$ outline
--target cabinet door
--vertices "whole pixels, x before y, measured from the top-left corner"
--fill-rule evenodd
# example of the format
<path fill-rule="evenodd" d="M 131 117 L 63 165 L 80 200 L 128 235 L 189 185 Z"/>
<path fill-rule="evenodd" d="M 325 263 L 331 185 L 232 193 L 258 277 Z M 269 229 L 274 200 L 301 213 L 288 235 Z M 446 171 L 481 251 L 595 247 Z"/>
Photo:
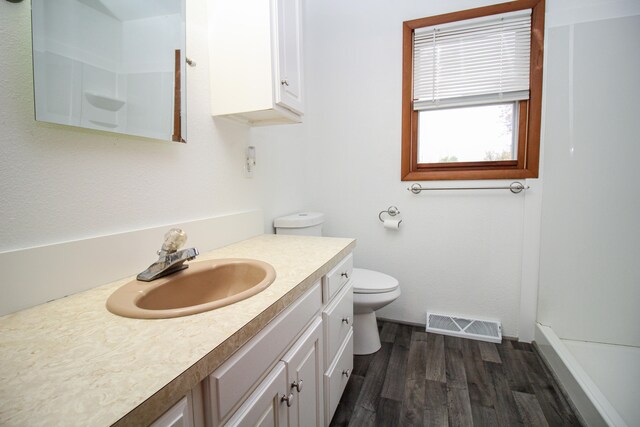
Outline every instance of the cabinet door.
<path fill-rule="evenodd" d="M 302 57 L 301 0 L 275 0 L 277 17 L 277 54 L 274 59 L 278 69 L 274 74 L 275 80 L 275 98 L 276 104 L 303 115 L 303 96 Z"/>
<path fill-rule="evenodd" d="M 192 412 L 192 406 L 190 401 L 186 395 L 177 403 L 153 423 L 152 423 L 150 427 L 194 427 Z"/>
<path fill-rule="evenodd" d="M 286 355 L 282 359 L 287 366 L 287 372 L 289 392 L 293 394 L 294 398 L 289 409 L 289 427 L 311 426 L 322 427 L 324 412 L 322 358 L 323 353 L 322 344 L 322 320 L 317 318 Z"/>
<path fill-rule="evenodd" d="M 226 425 L 230 426 L 253 427 L 287 427 L 287 403 L 281 399 L 290 396 L 287 385 L 286 371 L 284 362 L 278 362 L 271 372 L 238 410 Z"/>

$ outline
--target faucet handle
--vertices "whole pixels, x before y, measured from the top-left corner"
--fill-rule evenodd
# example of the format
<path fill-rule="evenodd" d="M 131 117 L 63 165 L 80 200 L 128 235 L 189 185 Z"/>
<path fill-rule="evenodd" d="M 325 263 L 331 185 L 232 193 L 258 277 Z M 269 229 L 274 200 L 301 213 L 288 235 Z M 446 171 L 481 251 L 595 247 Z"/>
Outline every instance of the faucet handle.
<path fill-rule="evenodd" d="M 164 236 L 165 240 L 162 246 L 161 250 L 167 253 L 171 253 L 176 252 L 179 248 L 183 246 L 187 240 L 187 236 L 185 232 L 181 229 L 177 228 L 172 228 Z"/>

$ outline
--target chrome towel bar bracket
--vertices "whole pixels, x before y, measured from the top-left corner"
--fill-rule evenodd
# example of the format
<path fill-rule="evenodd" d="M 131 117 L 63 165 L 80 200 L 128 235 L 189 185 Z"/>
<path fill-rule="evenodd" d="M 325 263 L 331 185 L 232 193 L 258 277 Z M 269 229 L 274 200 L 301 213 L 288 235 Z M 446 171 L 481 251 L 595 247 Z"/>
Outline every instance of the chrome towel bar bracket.
<path fill-rule="evenodd" d="M 530 188 L 529 186 L 525 185 L 518 181 L 514 181 L 508 186 L 486 187 L 427 187 L 422 187 L 421 184 L 417 183 L 412 184 L 412 185 L 406 189 L 415 194 L 420 194 L 421 191 L 433 191 L 456 190 L 501 190 L 506 189 L 511 191 L 512 193 L 517 194 L 521 192 Z"/>

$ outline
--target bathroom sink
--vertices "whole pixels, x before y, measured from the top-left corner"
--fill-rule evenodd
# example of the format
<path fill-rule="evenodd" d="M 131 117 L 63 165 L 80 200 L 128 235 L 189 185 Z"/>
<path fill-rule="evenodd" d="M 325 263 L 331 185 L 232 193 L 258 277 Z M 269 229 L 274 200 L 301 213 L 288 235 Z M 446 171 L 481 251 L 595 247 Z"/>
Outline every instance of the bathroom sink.
<path fill-rule="evenodd" d="M 276 276 L 274 268 L 266 262 L 249 259 L 217 259 L 190 263 L 189 268 L 150 282 L 134 280 L 117 289 L 107 300 L 107 309 L 115 314 L 127 317 L 147 319 L 177 317 L 199 313 L 232 304 L 257 294 L 272 284 Z"/>

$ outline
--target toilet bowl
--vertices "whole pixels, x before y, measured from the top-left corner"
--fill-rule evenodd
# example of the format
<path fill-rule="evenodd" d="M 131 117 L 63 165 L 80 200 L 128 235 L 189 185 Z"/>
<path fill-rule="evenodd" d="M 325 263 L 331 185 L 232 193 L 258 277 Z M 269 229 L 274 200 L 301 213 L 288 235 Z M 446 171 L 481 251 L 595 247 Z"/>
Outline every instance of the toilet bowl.
<path fill-rule="evenodd" d="M 354 318 L 353 322 L 354 334 L 354 354 L 359 355 L 371 354 L 379 350 L 381 346 L 377 324 L 375 311 L 389 304 L 399 297 L 401 293 L 398 281 L 394 278 L 383 273 L 365 269 L 353 268 L 352 279 L 354 294 Z"/>
<path fill-rule="evenodd" d="M 397 280 L 391 276 L 372 270 L 354 268 L 351 279 L 354 291 L 354 313 L 353 326 L 354 354 L 359 355 L 371 354 L 379 350 L 381 346 L 377 325 L 375 311 L 391 303 L 400 296 L 400 288 Z M 315 212 L 303 212 L 275 219 L 274 226 L 276 234 L 322 236 L 322 226 L 324 222 L 324 214 Z"/>

